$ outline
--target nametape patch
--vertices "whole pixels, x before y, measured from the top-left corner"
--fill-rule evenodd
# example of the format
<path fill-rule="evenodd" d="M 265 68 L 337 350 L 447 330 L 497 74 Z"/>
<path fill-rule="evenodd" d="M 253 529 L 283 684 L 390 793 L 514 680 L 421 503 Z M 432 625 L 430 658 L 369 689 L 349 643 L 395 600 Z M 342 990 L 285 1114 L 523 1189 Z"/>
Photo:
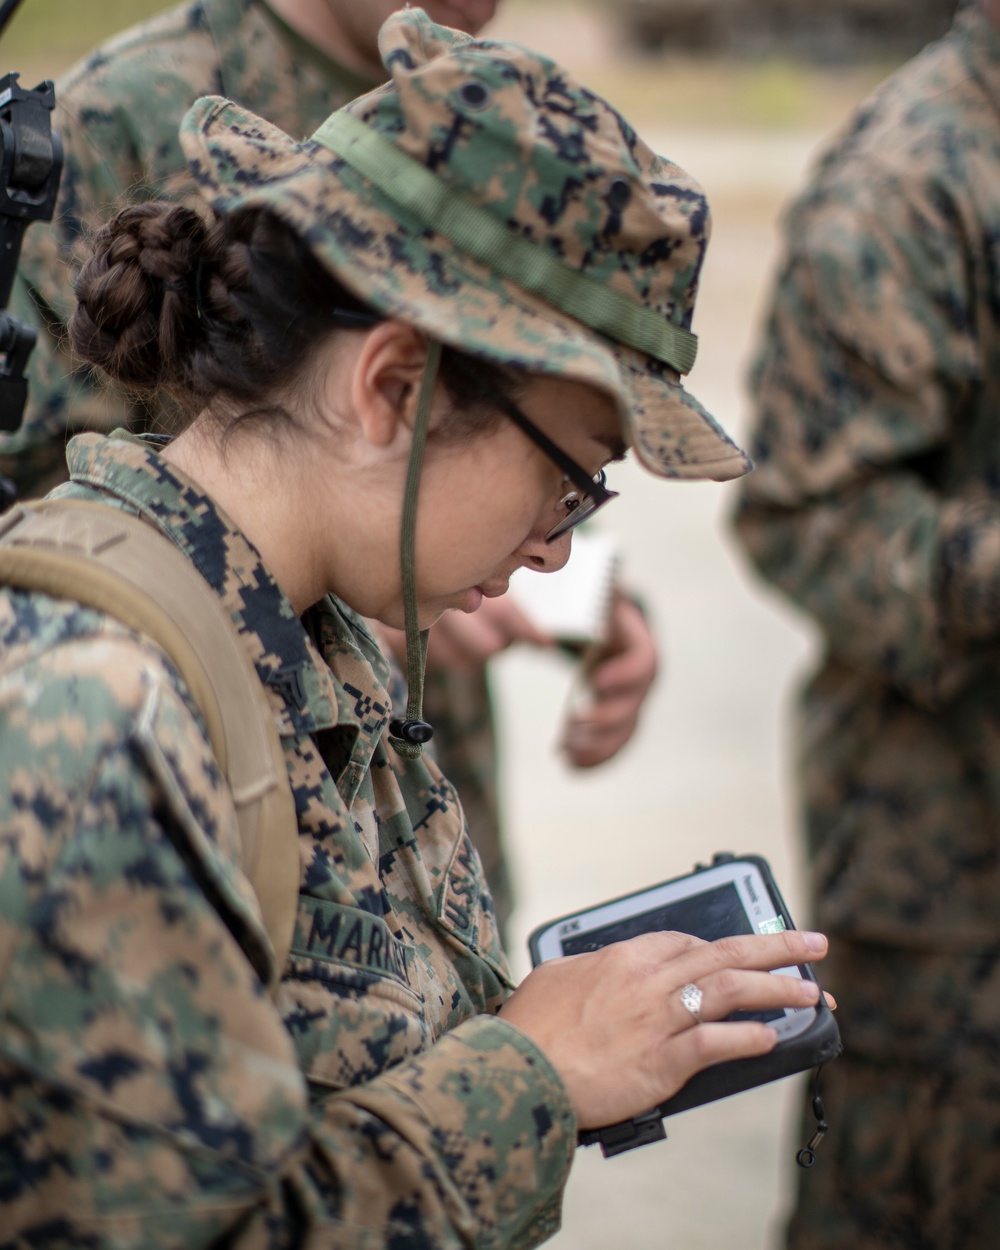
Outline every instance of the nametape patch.
<path fill-rule="evenodd" d="M 409 988 L 413 986 L 412 969 L 414 950 L 393 935 L 384 920 L 360 909 L 323 900 L 300 896 L 294 936 L 291 953 L 343 964 L 360 971 L 393 978 Z"/>

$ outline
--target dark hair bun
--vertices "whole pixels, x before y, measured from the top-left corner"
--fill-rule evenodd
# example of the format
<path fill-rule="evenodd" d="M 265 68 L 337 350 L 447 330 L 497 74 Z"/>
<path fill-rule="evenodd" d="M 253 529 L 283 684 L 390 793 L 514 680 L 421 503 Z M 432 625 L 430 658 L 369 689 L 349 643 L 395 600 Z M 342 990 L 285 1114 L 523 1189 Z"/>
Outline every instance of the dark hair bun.
<path fill-rule="evenodd" d="M 204 219 L 188 207 L 159 201 L 127 207 L 96 234 L 91 255 L 76 281 L 77 305 L 69 329 L 72 346 L 77 354 L 125 385 L 146 389 L 175 384 L 186 373 L 186 364 L 202 337 L 198 291 L 208 232 Z"/>
<path fill-rule="evenodd" d="M 176 204 L 152 201 L 124 209 L 97 233 L 76 285 L 78 304 L 68 331 L 76 354 L 134 390 L 166 392 L 173 403 L 155 409 L 158 428 L 176 430 L 199 412 L 211 413 L 229 431 L 246 420 L 296 421 L 286 401 L 288 388 L 302 385 L 312 375 L 302 373 L 310 354 L 338 327 L 338 313 L 372 312 L 362 298 L 343 287 L 288 225 L 264 209 L 247 209 L 206 222 L 196 211 Z M 521 381 L 517 372 L 478 359 L 473 369 L 448 348 L 442 358 L 441 379 L 460 412 L 454 428 L 473 433 L 497 418 L 496 392 L 513 397 Z"/>

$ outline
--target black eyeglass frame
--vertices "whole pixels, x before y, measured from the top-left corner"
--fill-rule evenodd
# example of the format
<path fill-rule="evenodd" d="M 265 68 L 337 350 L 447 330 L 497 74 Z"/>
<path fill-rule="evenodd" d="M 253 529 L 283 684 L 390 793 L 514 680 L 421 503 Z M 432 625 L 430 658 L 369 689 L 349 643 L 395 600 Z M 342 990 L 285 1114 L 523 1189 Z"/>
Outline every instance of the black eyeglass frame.
<path fill-rule="evenodd" d="M 545 534 L 546 542 L 552 542 L 593 516 L 596 512 L 620 493 L 606 488 L 606 473 L 602 468 L 594 478 L 545 434 L 514 401 L 493 387 L 485 387 L 489 402 L 516 424 L 565 475 L 581 494 L 580 500 L 567 515 Z M 333 310 L 334 319 L 347 328 L 367 328 L 382 321 L 384 317 L 374 312 L 338 308 Z M 474 373 L 474 360 L 460 359 L 459 367 L 471 377 Z"/>
<path fill-rule="evenodd" d="M 606 473 L 602 468 L 594 478 L 545 434 L 523 411 L 516 403 L 498 391 L 491 391 L 490 401 L 522 430 L 560 469 L 581 494 L 580 500 L 562 520 L 546 533 L 546 542 L 552 542 L 594 515 L 600 509 L 620 493 L 606 487 Z"/>

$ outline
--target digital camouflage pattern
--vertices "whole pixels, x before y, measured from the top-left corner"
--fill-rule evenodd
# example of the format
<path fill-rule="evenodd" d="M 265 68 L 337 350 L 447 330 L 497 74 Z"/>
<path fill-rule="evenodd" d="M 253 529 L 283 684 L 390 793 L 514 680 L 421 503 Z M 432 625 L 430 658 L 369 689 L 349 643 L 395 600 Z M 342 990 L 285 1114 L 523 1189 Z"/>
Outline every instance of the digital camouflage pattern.
<path fill-rule="evenodd" d="M 944 1144 L 956 1139 L 944 1097 L 922 1103 L 919 1122 L 886 1121 L 888 1102 L 867 1101 L 876 1064 L 889 1090 L 922 1071 L 927 1089 L 996 1072 L 1000 1051 L 1000 378 L 1000 35 L 974 2 L 964 4 L 949 35 L 901 69 L 858 110 L 825 156 L 785 220 L 785 256 L 752 385 L 757 420 L 751 449 L 758 468 L 742 489 L 736 529 L 759 570 L 819 623 L 826 646 L 825 662 L 804 691 L 798 729 L 799 767 L 816 921 L 833 939 L 824 982 L 840 1000 L 839 1023 L 846 1050 L 835 1079 L 850 1090 L 852 1122 L 894 1150 L 850 1146 L 830 1114 L 832 1174 L 821 1183 L 805 1177 L 791 1244 L 796 1247 L 986 1246 L 967 1230 L 994 1228 L 1000 1166 L 994 1137 L 988 1165 L 970 1167 Z M 934 1240 L 931 1231 L 963 1209 L 953 1236 Z M 884 1195 L 881 1225 L 866 1198 L 880 1187 Z M 969 1121 L 969 1142 L 981 1139 L 982 1123 Z M 906 1229 L 919 1227 L 925 1240 L 907 1240 Z"/>
<path fill-rule="evenodd" d="M 53 225 L 34 224 L 25 235 L 15 309 L 40 330 L 30 361 L 29 401 L 21 431 L 0 435 L 0 473 L 14 481 L 22 497 L 43 492 L 66 478 L 65 439 L 74 429 L 155 428 L 158 412 L 96 381 L 90 370 L 74 372 L 60 339 L 73 307 L 72 282 L 87 239 L 126 202 L 149 198 L 199 199 L 179 142 L 179 122 L 194 99 L 218 92 L 268 118 L 288 134 L 305 137 L 331 113 L 373 85 L 328 59 L 284 24 L 261 0 L 196 0 L 125 33 L 97 50 L 59 82 L 53 127 L 63 139 L 65 164 Z M 496 805 L 496 766 L 486 677 L 482 671 L 469 680 L 429 673 L 425 712 L 435 726 L 435 753 L 443 771 L 457 784 L 475 842 L 483 859 L 502 925 L 514 905 Z"/>
<path fill-rule="evenodd" d="M 816 1167 L 807 1172 L 799 1170 L 799 1201 L 791 1222 L 789 1243 L 799 1250 L 828 1250 L 832 1247 L 859 1247 L 871 1250 L 994 1250 L 1000 1210 L 1000 1197 L 996 1183 L 996 1144 L 1000 1134 L 1000 1083 L 997 1065 L 973 1067 L 964 1072 L 940 1071 L 901 1063 L 886 1065 L 860 1058 L 835 1062 L 823 1071 L 821 1093 L 831 1131 L 818 1151 Z M 916 1186 L 934 1193 L 934 1201 L 913 1201 Z"/>
<path fill-rule="evenodd" d="M 220 93 L 253 107 L 289 133 L 305 137 L 333 111 L 373 85 L 326 58 L 290 30 L 259 0 L 195 0 L 127 32 L 96 50 L 58 83 L 53 127 L 64 139 L 65 161 L 53 225 L 34 224 L 25 235 L 13 311 L 38 324 L 43 332 L 30 360 L 29 403 L 21 431 L 0 435 L 0 472 L 14 480 L 25 496 L 52 473 L 62 472 L 67 429 L 106 428 L 143 419 L 121 396 L 98 386 L 89 372 L 75 372 L 59 340 L 73 308 L 72 283 L 88 237 L 127 202 L 159 198 L 193 201 L 197 196 L 178 138 L 179 122 L 194 99 L 207 93 Z"/>
<path fill-rule="evenodd" d="M 616 111 L 552 61 L 515 44 L 478 40 L 435 24 L 417 9 L 394 12 L 380 31 L 380 51 L 391 79 L 333 116 L 303 143 L 230 101 L 211 97 L 198 101 L 184 118 L 180 138 L 201 192 L 217 211 L 231 214 L 250 207 L 270 210 L 305 238 L 315 256 L 346 286 L 380 311 L 416 325 L 433 338 L 467 353 L 533 372 L 578 380 L 605 391 L 617 402 L 628 438 L 645 467 L 661 477 L 726 479 L 741 476 L 750 466 L 745 455 L 683 387 L 677 369 L 627 343 L 627 327 L 647 317 L 658 332 L 687 339 L 710 226 L 708 204 L 698 184 L 682 168 L 653 154 Z M 480 243 L 497 234 L 491 256 L 479 255 L 457 228 L 461 213 L 475 217 L 466 232 Z M 587 285 L 587 310 L 568 314 L 560 298 Z M 525 248 L 532 255 L 515 279 L 503 270 Z M 535 291 L 530 283 L 546 264 L 557 271 Z M 618 297 L 623 307 L 601 317 L 596 308 Z M 415 205 L 428 181 L 434 198 Z M 359 163 L 366 153 L 380 170 Z"/>
<path fill-rule="evenodd" d="M 950 36 L 905 67 L 859 111 L 785 221 L 787 253 L 751 386 L 756 406 L 755 471 L 744 485 L 737 530 L 760 569 L 821 624 L 830 657 L 807 691 L 801 740 L 811 843 L 824 927 L 861 939 L 928 949 L 972 949 L 1000 939 L 1000 821 L 1000 643 L 1000 255 L 1000 36 L 973 5 L 965 7 Z"/>
<path fill-rule="evenodd" d="M 105 1247 L 292 1246 L 531 1246 L 552 1232 L 576 1138 L 573 1112 L 548 1061 L 520 1032 L 493 1016 L 510 986 L 490 901 L 453 792 L 431 761 L 399 759 L 386 743 L 388 669 L 365 625 L 339 601 L 327 597 L 300 621 L 250 544 L 207 497 L 133 436 L 87 434 L 69 445 L 73 482 L 56 492 L 134 511 L 166 533 L 191 558 L 229 611 L 271 701 L 286 755 L 300 828 L 301 894 L 291 955 L 274 1003 L 262 984 L 271 957 L 252 890 L 242 874 L 234 810 L 198 714 L 170 662 L 149 642 L 94 610 L 19 591 L 0 596 L 0 1245 Z"/>
<path fill-rule="evenodd" d="M 932 953 L 851 941 L 834 935 L 823 968 L 823 985 L 838 998 L 837 1018 L 846 1053 L 822 1071 L 820 1091 L 829 1128 L 812 1171 L 798 1173 L 798 1194 L 785 1243 L 792 1250 L 994 1250 L 1000 1221 L 1000 1168 L 996 1152 L 1000 1134 L 1000 965 L 995 948 L 967 953 Z M 815 1131 L 815 1119 L 807 1114 L 800 1130 L 804 1141 Z"/>
<path fill-rule="evenodd" d="M 435 729 L 430 749 L 446 777 L 459 794 L 468 829 L 481 859 L 494 904 L 501 938 L 506 946 L 507 926 L 514 907 L 514 886 L 505 848 L 501 822 L 498 768 L 498 749 L 487 665 L 477 664 L 465 670 L 451 669 L 436 665 L 426 671 L 423 698 L 423 716 Z"/>

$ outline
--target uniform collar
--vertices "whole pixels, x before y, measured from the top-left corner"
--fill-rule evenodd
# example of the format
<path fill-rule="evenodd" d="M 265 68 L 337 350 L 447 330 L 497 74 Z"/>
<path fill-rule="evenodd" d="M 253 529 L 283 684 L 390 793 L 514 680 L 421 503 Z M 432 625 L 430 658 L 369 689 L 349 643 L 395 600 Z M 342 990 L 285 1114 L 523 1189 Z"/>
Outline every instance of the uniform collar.
<path fill-rule="evenodd" d="M 352 774 L 364 769 L 389 717 L 388 666 L 365 624 L 351 609 L 330 595 L 300 619 L 252 544 L 210 497 L 157 453 L 163 441 L 116 432 L 110 436 L 83 434 L 72 438 L 66 450 L 72 484 L 99 489 L 149 520 L 184 552 L 223 601 L 271 698 L 281 734 L 311 734 L 334 731 L 338 774 L 353 764 Z M 61 492 L 75 494 L 72 485 Z"/>

